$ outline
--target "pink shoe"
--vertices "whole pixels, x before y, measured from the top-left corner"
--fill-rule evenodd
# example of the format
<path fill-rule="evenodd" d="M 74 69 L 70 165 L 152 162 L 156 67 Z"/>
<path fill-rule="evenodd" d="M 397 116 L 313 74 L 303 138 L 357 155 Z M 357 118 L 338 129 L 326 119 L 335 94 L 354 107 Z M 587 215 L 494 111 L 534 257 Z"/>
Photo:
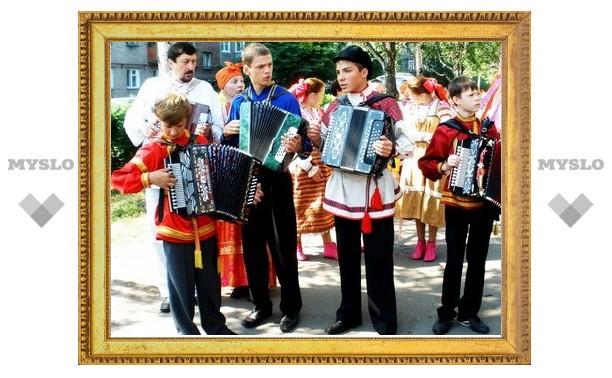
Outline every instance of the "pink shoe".
<path fill-rule="evenodd" d="M 304 253 L 302 248 L 302 244 L 300 243 L 298 243 L 297 246 L 297 259 L 300 261 L 306 261 L 307 259 L 306 255 Z"/>
<path fill-rule="evenodd" d="M 414 251 L 411 256 L 411 258 L 415 260 L 419 260 L 422 259 L 425 254 L 426 248 L 426 242 L 423 240 L 418 240 Z"/>
<path fill-rule="evenodd" d="M 430 241 L 432 242 L 427 242 L 426 246 L 426 250 L 424 258 L 425 263 L 426 262 L 431 262 L 435 260 L 436 260 L 437 254 L 436 242 L 434 241 Z"/>
<path fill-rule="evenodd" d="M 328 242 L 330 243 L 324 243 L 324 252 L 323 254 L 325 258 L 333 259 L 334 260 L 338 260 L 337 247 L 336 243 L 332 242 Z"/>

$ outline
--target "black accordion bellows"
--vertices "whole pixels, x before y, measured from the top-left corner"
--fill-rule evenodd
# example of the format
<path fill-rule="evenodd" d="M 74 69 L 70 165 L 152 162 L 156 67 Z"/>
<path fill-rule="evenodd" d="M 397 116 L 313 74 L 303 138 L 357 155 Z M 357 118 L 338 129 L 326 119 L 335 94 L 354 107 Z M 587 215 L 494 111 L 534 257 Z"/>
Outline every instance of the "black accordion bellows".
<path fill-rule="evenodd" d="M 194 144 L 175 150 L 165 161 L 166 167 L 170 167 L 173 174 L 177 180 L 175 186 L 168 191 L 170 210 L 183 216 L 208 215 L 221 219 L 233 222 L 248 222 L 248 216 L 254 199 L 257 182 L 257 178 L 254 171 L 255 161 L 252 156 L 231 146 L 213 144 L 209 145 Z"/>
<path fill-rule="evenodd" d="M 376 154 L 373 148 L 373 143 L 383 135 L 393 141 L 393 124 L 390 118 L 383 111 L 364 107 L 355 107 L 347 105 L 340 105 L 331 115 L 329 128 L 322 152 L 322 160 L 326 165 L 352 173 L 377 177 L 381 176 L 387 165 L 390 158 L 384 158 Z"/>
<path fill-rule="evenodd" d="M 240 149 L 250 154 L 263 165 L 275 171 L 284 170 L 294 157 L 295 153 L 287 153 L 282 144 L 281 137 L 287 133 L 292 135 L 303 134 L 308 122 L 303 118 L 280 108 L 268 102 L 260 102 L 244 101 L 240 107 L 240 126 L 239 143 Z"/>

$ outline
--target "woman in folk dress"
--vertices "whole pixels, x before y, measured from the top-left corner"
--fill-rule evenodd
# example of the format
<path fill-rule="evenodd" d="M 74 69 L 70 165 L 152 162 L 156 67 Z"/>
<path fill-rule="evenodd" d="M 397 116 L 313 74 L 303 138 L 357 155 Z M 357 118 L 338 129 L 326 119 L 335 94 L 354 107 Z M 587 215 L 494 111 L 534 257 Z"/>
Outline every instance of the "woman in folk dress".
<path fill-rule="evenodd" d="M 420 76 L 413 78 L 407 82 L 407 89 L 411 100 L 404 109 L 404 120 L 408 128 L 410 138 L 415 145 L 414 153 L 408 164 L 403 166 L 400 181 L 403 194 L 398 207 L 398 216 L 404 219 L 414 219 L 417 232 L 417 243 L 411 257 L 416 260 L 424 259 L 427 263 L 433 261 L 437 258 L 436 240 L 438 228 L 444 227 L 444 206 L 440 202 L 444 179 L 434 182 L 425 178 L 417 165 L 418 159 L 423 156 L 435 130 L 439 123 L 451 118 L 451 109 L 447 101 L 446 90 L 433 79 Z M 429 232 L 426 239 L 426 226 L 428 226 Z"/>
<path fill-rule="evenodd" d="M 216 224 L 219 253 L 219 270 L 221 278 L 221 285 L 224 287 L 232 287 L 233 290 L 230 295 L 233 298 L 249 298 L 250 294 L 243 256 L 242 234 L 240 225 L 220 220 L 216 220 Z M 222 68 L 216 73 L 215 78 L 220 91 L 220 96 L 222 104 L 223 124 L 227 123 L 229 109 L 234 98 L 241 95 L 245 88 L 242 70 L 243 63 L 232 64 L 231 62 L 225 62 L 226 67 Z M 269 287 L 276 287 L 277 282 L 273 265 L 270 262 L 269 283 Z M 267 255 L 270 261 L 271 256 Z"/>
<path fill-rule="evenodd" d="M 297 254 L 298 260 L 303 261 L 307 258 L 303 251 L 300 235 L 314 233 L 321 234 L 323 245 L 323 257 L 337 260 L 337 250 L 336 243 L 331 240 L 330 231 L 334 226 L 334 217 L 323 208 L 323 201 L 326 183 L 331 173 L 331 169 L 321 162 L 321 152 L 315 148 L 308 159 L 295 159 L 290 168 L 294 182 L 294 202 L 296 211 L 298 234 Z M 300 103 L 302 117 L 311 122 L 319 121 L 324 111 L 320 106 L 325 92 L 325 83 L 317 78 L 300 79 L 298 83 L 292 86 L 289 91 L 295 95 Z"/>

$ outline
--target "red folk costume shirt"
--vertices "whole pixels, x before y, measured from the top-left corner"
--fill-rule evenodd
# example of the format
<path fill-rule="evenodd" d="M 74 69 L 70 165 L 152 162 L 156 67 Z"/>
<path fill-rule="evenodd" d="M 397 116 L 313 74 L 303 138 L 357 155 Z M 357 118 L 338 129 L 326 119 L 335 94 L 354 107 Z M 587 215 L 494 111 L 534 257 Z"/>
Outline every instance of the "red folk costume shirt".
<path fill-rule="evenodd" d="M 442 124 L 437 128 L 423 157 L 418 160 L 418 166 L 425 177 L 433 181 L 439 180 L 442 176 L 442 165 L 450 154 L 455 154 L 457 142 L 466 139 L 471 136 L 468 133 L 459 131 Z M 484 203 L 476 197 L 462 196 L 452 193 L 449 187 L 451 180 L 446 180 L 442 194 L 441 202 L 446 205 L 461 208 L 467 210 L 472 210 L 484 207 Z M 482 125 L 480 120 L 476 117 L 464 118 L 457 116 L 454 119 L 458 121 L 468 129 L 480 135 Z M 493 138 L 499 139 L 500 135 L 495 125 L 491 125 L 486 135 Z"/>
<path fill-rule="evenodd" d="M 113 188 L 123 194 L 137 193 L 146 188 L 150 188 L 149 173 L 164 168 L 164 160 L 171 153 L 174 148 L 173 144 L 164 144 L 158 140 L 146 144 L 139 148 L 135 155 L 126 165 L 112 173 L 111 178 Z M 190 244 L 194 242 L 194 229 L 191 218 L 185 218 L 170 211 L 168 197 L 165 195 L 163 206 L 163 216 L 161 223 L 155 215 L 156 233 L 156 239 L 182 244 Z M 196 217 L 199 239 L 204 240 L 215 235 L 215 228 L 213 218 L 201 215 Z M 189 138 L 189 132 L 185 130 L 185 134 L 172 142 L 181 145 L 187 145 Z M 199 134 L 195 139 L 196 144 L 209 144 L 208 139 Z"/>

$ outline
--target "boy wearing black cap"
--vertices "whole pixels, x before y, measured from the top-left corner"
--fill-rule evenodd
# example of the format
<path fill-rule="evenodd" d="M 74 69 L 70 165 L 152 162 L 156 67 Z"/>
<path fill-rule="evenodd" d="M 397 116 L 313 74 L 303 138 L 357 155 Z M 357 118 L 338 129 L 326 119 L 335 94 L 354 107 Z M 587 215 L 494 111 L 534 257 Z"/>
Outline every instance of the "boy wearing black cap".
<path fill-rule="evenodd" d="M 325 189 L 324 208 L 334 214 L 340 271 L 342 302 L 336 313 L 336 320 L 326 329 L 326 333 L 331 335 L 343 333 L 362 324 L 361 301 L 361 235 L 363 235 L 369 313 L 375 330 L 382 335 L 394 335 L 397 329 L 397 316 L 393 270 L 394 216 L 395 203 L 401 195 L 401 191 L 395 183 L 390 170 L 385 170 L 379 179 L 334 169 Z M 334 58 L 338 83 L 352 105 L 356 106 L 378 94 L 367 85 L 372 73 L 372 62 L 369 55 L 360 47 L 353 45 L 344 49 Z M 384 136 L 372 146 L 378 155 L 386 158 L 411 146 L 404 129 L 401 111 L 396 100 L 390 96 L 369 104 L 371 108 L 382 110 L 394 120 L 395 144 Z M 308 136 L 317 147 L 322 147 L 332 113 L 340 106 L 342 98 L 338 98 L 328 106 L 320 124 L 309 124 Z M 377 199 L 373 204 L 372 197 Z"/>

